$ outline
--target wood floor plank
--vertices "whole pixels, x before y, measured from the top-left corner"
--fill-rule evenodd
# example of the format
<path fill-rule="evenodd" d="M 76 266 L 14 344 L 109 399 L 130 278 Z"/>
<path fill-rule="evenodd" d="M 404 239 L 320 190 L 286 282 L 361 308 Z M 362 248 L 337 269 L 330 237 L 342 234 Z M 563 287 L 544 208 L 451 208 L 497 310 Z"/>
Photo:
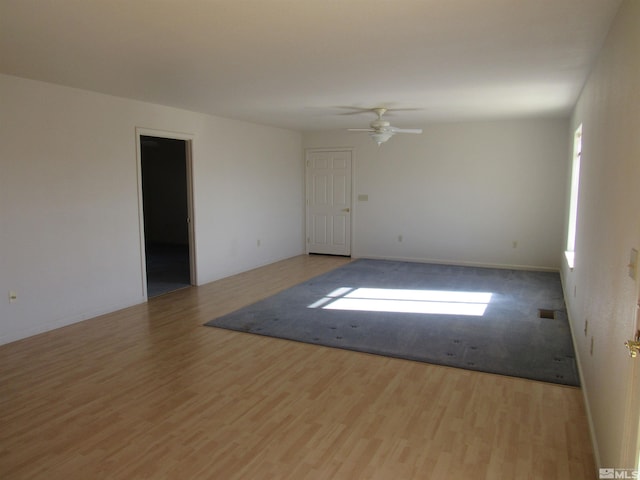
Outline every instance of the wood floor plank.
<path fill-rule="evenodd" d="M 201 324 L 350 261 L 339 257 L 301 256 L 212 283 L 167 294 L 140 305 L 0 347 L 0 478 L 5 479 L 309 479 L 551 479 L 596 478 L 581 389 L 329 348 L 206 327 Z"/>

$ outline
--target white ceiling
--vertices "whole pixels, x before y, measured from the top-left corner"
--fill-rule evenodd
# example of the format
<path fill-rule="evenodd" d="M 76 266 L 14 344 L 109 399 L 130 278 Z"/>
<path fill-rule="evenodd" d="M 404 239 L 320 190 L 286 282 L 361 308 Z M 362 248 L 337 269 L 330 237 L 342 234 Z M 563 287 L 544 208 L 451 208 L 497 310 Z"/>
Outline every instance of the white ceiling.
<path fill-rule="evenodd" d="M 300 130 L 310 130 L 366 126 L 373 114 L 344 115 L 353 111 L 342 107 L 371 107 L 379 105 L 420 110 L 396 112 L 392 123 L 401 128 L 439 121 L 485 119 L 538 115 L 567 115 L 573 106 L 621 0 L 55 0 L 0 0 L 0 72 L 231 118 Z"/>

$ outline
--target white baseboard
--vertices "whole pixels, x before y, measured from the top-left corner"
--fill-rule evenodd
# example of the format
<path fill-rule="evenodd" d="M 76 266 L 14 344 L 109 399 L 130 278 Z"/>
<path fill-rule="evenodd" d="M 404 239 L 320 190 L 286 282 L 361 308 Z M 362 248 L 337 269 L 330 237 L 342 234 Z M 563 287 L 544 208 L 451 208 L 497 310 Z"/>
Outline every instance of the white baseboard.
<path fill-rule="evenodd" d="M 358 258 L 382 260 L 400 261 L 422 263 L 426 263 L 444 265 L 465 266 L 487 268 L 493 268 L 519 270 L 538 271 L 559 272 L 559 268 L 555 267 L 549 267 L 529 265 L 507 264 L 502 264 L 448 260 L 410 257 L 388 256 L 365 255 L 351 255 L 354 259 Z"/>

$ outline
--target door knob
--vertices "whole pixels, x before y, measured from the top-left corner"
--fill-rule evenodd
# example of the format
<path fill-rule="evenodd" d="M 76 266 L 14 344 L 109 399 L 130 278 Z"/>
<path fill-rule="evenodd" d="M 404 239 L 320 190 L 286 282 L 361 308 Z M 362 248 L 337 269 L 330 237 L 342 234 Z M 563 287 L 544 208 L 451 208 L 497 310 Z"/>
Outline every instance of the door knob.
<path fill-rule="evenodd" d="M 636 335 L 634 340 L 626 340 L 625 345 L 629 351 L 629 355 L 633 358 L 637 358 L 639 351 L 640 353 L 640 332 L 639 330 L 636 334 Z"/>
<path fill-rule="evenodd" d="M 348 212 L 346 213 L 350 212 L 350 208 L 345 208 L 340 211 L 344 212 Z"/>

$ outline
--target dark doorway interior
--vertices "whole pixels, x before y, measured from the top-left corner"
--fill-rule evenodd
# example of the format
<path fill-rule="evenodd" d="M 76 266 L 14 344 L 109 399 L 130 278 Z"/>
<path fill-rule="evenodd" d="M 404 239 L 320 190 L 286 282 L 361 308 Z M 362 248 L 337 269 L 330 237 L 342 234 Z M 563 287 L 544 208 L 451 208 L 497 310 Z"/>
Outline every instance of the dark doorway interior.
<path fill-rule="evenodd" d="M 144 136 L 140 136 L 144 225 L 147 277 L 147 296 L 151 297 L 189 286 L 191 282 L 188 219 L 187 143 L 183 140 Z"/>

